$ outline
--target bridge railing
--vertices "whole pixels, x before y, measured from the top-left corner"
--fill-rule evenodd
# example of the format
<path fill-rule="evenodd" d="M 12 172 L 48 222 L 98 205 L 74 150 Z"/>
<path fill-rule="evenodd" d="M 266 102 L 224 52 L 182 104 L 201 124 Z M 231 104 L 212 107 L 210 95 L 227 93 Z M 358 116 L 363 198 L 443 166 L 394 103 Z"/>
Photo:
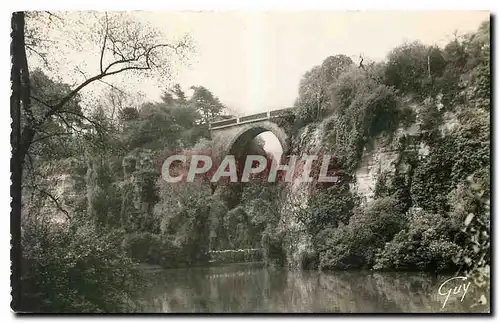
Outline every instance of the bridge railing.
<path fill-rule="evenodd" d="M 264 112 L 247 116 L 242 116 L 242 117 L 223 120 L 209 123 L 209 129 L 216 129 L 218 128 L 247 123 L 252 122 L 274 118 L 292 114 L 292 108 L 286 108 L 282 109 Z"/>
<path fill-rule="evenodd" d="M 244 116 L 239 118 L 239 122 L 241 123 L 258 119 L 264 119 L 268 118 L 268 112 L 264 112 L 262 113 L 246 116 Z"/>
<path fill-rule="evenodd" d="M 238 122 L 238 118 L 234 118 L 232 119 L 224 120 L 220 121 L 212 122 L 209 124 L 210 128 L 214 128 L 218 127 L 231 125 L 239 123 Z"/>

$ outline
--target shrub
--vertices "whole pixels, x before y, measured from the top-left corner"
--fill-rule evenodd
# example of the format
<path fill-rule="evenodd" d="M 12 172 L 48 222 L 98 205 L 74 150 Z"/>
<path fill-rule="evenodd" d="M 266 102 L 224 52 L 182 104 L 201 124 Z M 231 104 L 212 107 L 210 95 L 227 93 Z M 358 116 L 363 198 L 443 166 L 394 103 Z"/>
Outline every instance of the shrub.
<path fill-rule="evenodd" d="M 120 312 L 133 310 L 135 304 L 134 300 L 137 287 L 142 285 L 140 273 L 136 270 L 132 260 L 123 253 L 120 247 L 123 232 L 101 233 L 97 232 L 92 224 L 85 223 L 59 224 L 51 224 L 36 222 L 32 220 L 25 220 L 22 230 L 22 241 L 21 288 L 23 295 L 20 311 L 37 312 Z"/>
<path fill-rule="evenodd" d="M 459 184 L 465 181 L 468 176 L 478 170 L 490 167 L 489 124 L 489 114 L 483 111 L 466 111 L 459 115 L 459 124 L 455 127 L 453 132 L 442 137 L 435 138 L 429 142 L 430 150 L 428 155 L 421 158 L 418 163 L 413 176 L 411 191 L 412 198 L 417 205 L 431 212 L 443 214 L 449 211 L 448 194 Z"/>
<path fill-rule="evenodd" d="M 125 237 L 122 245 L 130 258 L 137 262 L 155 265 L 159 265 L 163 267 L 170 268 L 184 264 L 184 260 L 180 259 L 179 248 L 170 241 L 161 235 L 157 234 L 152 234 L 148 232 L 139 232 L 137 233 L 130 234 Z"/>
<path fill-rule="evenodd" d="M 338 269 L 369 268 L 373 265 L 376 251 L 392 238 L 396 232 L 400 231 L 404 223 L 404 215 L 400 213 L 397 200 L 392 197 L 386 197 L 375 201 L 372 205 L 365 209 L 356 211 L 349 221 L 347 225 L 340 224 L 337 229 L 327 229 L 322 232 L 316 237 L 320 261 L 320 269 Z M 320 241 L 324 241 L 323 245 Z"/>
<path fill-rule="evenodd" d="M 489 273 L 491 258 L 491 249 L 490 238 L 491 234 L 490 203 L 490 175 L 488 169 L 482 169 L 469 177 L 466 183 L 459 185 L 450 195 L 450 203 L 452 207 L 450 214 L 452 219 L 457 222 L 463 232 L 464 238 L 462 242 L 463 248 L 455 261 L 465 273 L 473 277 L 476 286 L 481 287 L 489 283 L 490 274 Z"/>
<path fill-rule="evenodd" d="M 300 218 L 305 225 L 309 233 L 315 235 L 320 231 L 328 227 L 337 227 L 340 222 L 347 224 L 353 212 L 354 207 L 358 204 L 358 200 L 350 190 L 348 183 L 343 183 L 329 187 L 326 191 L 320 191 L 312 195 L 309 202 L 309 212 L 304 212 Z"/>
<path fill-rule="evenodd" d="M 458 233 L 458 228 L 454 222 L 448 218 L 441 215 L 420 211 L 411 217 L 408 228 L 401 231 L 395 235 L 393 240 L 387 243 L 381 251 L 377 253 L 374 269 L 407 270 L 415 270 L 440 271 L 455 269 L 455 265 L 452 260 L 457 256 L 461 249 L 453 240 L 454 236 Z"/>

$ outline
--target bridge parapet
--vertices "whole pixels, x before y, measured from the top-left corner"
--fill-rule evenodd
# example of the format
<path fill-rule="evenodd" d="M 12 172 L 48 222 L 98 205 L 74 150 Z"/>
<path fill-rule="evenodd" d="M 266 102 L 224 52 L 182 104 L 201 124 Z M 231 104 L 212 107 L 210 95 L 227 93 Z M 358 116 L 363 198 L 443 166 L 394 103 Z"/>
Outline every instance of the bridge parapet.
<path fill-rule="evenodd" d="M 209 129 L 213 129 L 215 128 L 227 126 L 231 125 L 235 124 L 234 125 L 238 123 L 238 118 L 233 118 L 235 119 L 230 119 L 219 121 L 209 123 Z"/>
<path fill-rule="evenodd" d="M 239 125 L 253 122 L 257 122 L 265 120 L 268 120 L 286 115 L 292 114 L 292 108 L 286 108 L 284 109 L 274 110 L 251 115 L 245 116 L 224 120 L 209 123 L 209 129 L 212 130 L 235 126 Z"/>
<path fill-rule="evenodd" d="M 269 112 L 262 112 L 264 113 L 253 114 L 255 115 L 244 116 L 239 118 L 239 122 L 241 123 L 249 121 L 252 121 L 266 119 L 269 117 Z"/>
<path fill-rule="evenodd" d="M 279 117 L 287 115 L 291 115 L 293 110 L 291 109 L 293 108 L 283 108 L 285 109 L 274 110 L 269 112 L 271 118 L 275 117 Z"/>

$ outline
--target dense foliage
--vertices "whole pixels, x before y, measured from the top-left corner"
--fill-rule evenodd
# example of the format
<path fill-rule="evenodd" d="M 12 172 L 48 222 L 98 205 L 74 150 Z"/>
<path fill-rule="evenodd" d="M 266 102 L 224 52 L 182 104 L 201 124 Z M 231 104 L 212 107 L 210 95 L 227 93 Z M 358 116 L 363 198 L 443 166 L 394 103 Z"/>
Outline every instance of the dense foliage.
<path fill-rule="evenodd" d="M 32 312 L 63 312 L 68 313 L 91 312 L 120 312 L 133 310 L 136 306 L 134 295 L 138 291 L 137 286 L 143 285 L 143 278 L 130 259 L 121 250 L 120 244 L 124 233 L 119 231 L 98 233 L 95 227 L 85 222 L 74 222 L 70 224 L 53 224 L 49 227 L 46 223 L 28 220 L 23 226 L 22 243 L 23 247 L 22 278 L 21 286 L 26 302 L 20 310 Z"/>

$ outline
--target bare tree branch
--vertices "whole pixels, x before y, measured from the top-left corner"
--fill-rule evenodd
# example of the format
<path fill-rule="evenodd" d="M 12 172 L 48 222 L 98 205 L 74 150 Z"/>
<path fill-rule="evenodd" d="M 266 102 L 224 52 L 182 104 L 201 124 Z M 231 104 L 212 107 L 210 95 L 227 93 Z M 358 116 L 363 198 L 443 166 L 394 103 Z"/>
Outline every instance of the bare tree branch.
<path fill-rule="evenodd" d="M 107 66 L 102 74 L 106 74 L 111 67 L 118 64 L 129 63 L 135 61 L 137 61 L 137 59 L 138 58 L 134 57 L 129 59 L 124 59 L 116 61 L 112 63 Z"/>
<path fill-rule="evenodd" d="M 81 70 L 79 66 L 75 66 L 77 67 L 75 68 L 77 72 L 78 71 L 83 76 L 86 81 L 87 77 L 83 71 Z"/>
<path fill-rule="evenodd" d="M 45 11 L 45 13 L 49 15 L 49 20 L 52 21 L 53 19 L 54 18 L 55 18 L 62 22 L 64 21 L 61 17 L 49 11 Z"/>
<path fill-rule="evenodd" d="M 35 46 L 30 44 L 26 44 L 26 49 L 31 52 L 38 56 L 42 61 L 44 66 L 47 67 L 49 66 L 49 63 L 47 59 L 46 54 L 43 53 L 35 49 Z"/>
<path fill-rule="evenodd" d="M 107 42 L 109 26 L 108 21 L 108 16 L 106 11 L 105 16 L 105 24 L 106 24 L 104 37 L 103 44 L 101 51 L 100 62 L 100 71 L 102 75 L 104 73 L 103 68 L 103 62 L 104 54 L 106 47 L 106 42 Z"/>
<path fill-rule="evenodd" d="M 107 85 L 113 89 L 120 92 L 121 93 L 125 95 L 130 96 L 130 94 L 116 86 L 112 84 L 102 80 L 97 80 L 100 82 L 106 85 Z"/>
<path fill-rule="evenodd" d="M 73 111 L 65 110 L 61 110 L 56 113 L 59 115 L 63 113 L 69 114 L 77 116 L 77 117 L 85 120 L 92 124 L 97 128 L 100 128 L 100 125 L 95 121 L 80 113 Z"/>
<path fill-rule="evenodd" d="M 63 208 L 62 207 L 59 203 L 58 199 L 53 196 L 53 195 L 46 191 L 42 189 L 39 189 L 40 193 L 44 194 L 45 195 L 51 199 L 59 210 L 63 212 L 66 216 L 68 220 L 71 220 L 71 218 L 68 212 Z"/>
<path fill-rule="evenodd" d="M 54 106 L 50 105 L 44 101 L 32 95 L 30 95 L 30 99 L 31 98 L 37 102 L 51 109 L 54 108 L 52 107 Z"/>

